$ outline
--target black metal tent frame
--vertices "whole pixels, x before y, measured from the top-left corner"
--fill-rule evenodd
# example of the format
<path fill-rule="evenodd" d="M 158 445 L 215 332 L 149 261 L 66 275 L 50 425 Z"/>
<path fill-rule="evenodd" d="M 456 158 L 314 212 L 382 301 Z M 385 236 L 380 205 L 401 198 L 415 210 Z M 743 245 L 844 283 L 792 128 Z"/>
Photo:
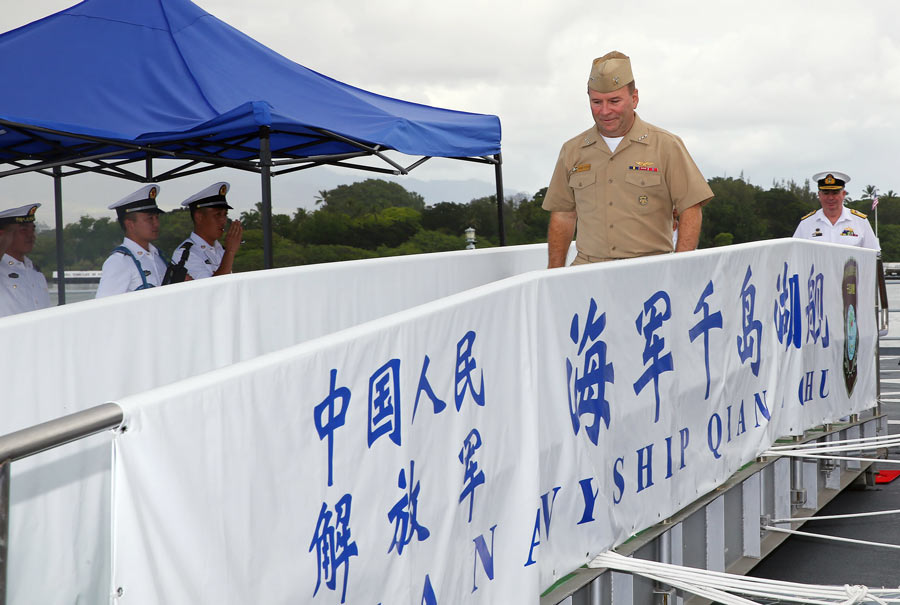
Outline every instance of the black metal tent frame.
<path fill-rule="evenodd" d="M 308 127 L 301 133 L 262 126 L 257 132 L 249 134 L 192 136 L 144 144 L 60 131 L 0 119 L 0 129 L 23 136 L 21 143 L 0 148 L 0 162 L 16 167 L 0 172 L 0 178 L 31 172 L 53 177 L 54 189 L 57 269 L 60 304 L 65 304 L 65 288 L 63 251 L 62 178 L 91 172 L 141 183 L 161 182 L 225 167 L 258 173 L 261 179 L 264 268 L 273 268 L 272 233 L 271 179 L 277 176 L 324 165 L 336 166 L 392 175 L 405 175 L 434 157 L 426 155 L 405 167 L 385 155 L 386 148 L 361 142 L 320 128 Z M 498 153 L 487 156 L 447 158 L 492 165 L 495 173 L 499 240 L 504 246 L 502 156 Z M 326 142 L 338 142 L 354 147 L 355 151 L 326 155 L 306 155 L 303 150 Z M 153 159 L 181 160 L 182 164 L 158 174 L 154 173 Z M 298 142 L 273 150 L 270 143 L 273 135 L 286 135 Z M 365 157 L 375 157 L 388 166 L 369 166 L 351 161 Z M 62 144 L 60 138 L 80 142 L 76 144 Z M 143 171 L 134 170 L 134 164 L 143 164 Z M 43 147 L 43 151 L 34 151 L 34 146 Z M 235 157 L 222 157 L 226 153 Z"/>

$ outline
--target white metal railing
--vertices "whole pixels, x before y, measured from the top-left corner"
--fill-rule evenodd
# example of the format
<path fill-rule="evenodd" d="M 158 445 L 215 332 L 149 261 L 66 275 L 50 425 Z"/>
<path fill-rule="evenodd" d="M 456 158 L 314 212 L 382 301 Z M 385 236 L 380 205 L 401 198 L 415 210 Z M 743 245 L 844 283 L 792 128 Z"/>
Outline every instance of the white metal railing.
<path fill-rule="evenodd" d="M 5 435 L 0 437 L 0 605 L 5 605 L 7 589 L 7 570 L 9 543 L 10 480 L 10 463 L 48 450 L 119 426 L 123 419 L 122 409 L 116 403 L 106 403 Z"/>

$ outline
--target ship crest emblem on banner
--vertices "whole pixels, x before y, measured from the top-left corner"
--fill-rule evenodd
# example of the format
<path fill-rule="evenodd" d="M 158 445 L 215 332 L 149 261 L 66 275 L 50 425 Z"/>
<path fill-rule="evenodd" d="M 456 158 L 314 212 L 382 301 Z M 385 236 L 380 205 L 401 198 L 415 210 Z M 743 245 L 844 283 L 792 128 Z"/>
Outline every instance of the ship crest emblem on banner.
<path fill-rule="evenodd" d="M 857 285 L 858 267 L 855 258 L 847 260 L 844 267 L 842 285 L 842 295 L 844 322 L 843 372 L 848 398 L 852 395 L 857 377 L 857 351 L 859 334 L 856 315 L 857 303 Z"/>

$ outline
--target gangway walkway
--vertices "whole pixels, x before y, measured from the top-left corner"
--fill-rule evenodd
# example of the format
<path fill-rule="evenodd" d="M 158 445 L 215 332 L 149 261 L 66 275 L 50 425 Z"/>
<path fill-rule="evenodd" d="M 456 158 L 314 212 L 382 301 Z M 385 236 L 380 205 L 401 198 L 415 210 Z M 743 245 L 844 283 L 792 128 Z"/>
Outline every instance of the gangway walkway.
<path fill-rule="evenodd" d="M 808 518 L 852 483 L 869 479 L 869 461 L 795 458 L 772 447 L 876 438 L 888 426 L 877 397 L 876 328 L 872 315 L 873 291 L 856 285 L 875 281 L 875 253 L 787 240 L 558 271 L 509 271 L 504 279 L 467 289 L 474 262 L 483 264 L 481 275 L 504 264 L 489 256 L 421 258 L 421 277 L 410 276 L 409 260 L 355 265 L 357 280 L 338 279 L 342 267 L 238 276 L 129 295 L 127 308 L 113 300 L 45 311 L 39 318 L 93 326 L 91 338 L 98 352 L 121 350 L 109 320 L 128 322 L 144 307 L 183 309 L 196 299 L 235 316 L 216 325 L 253 326 L 253 332 L 225 335 L 207 348 L 229 354 L 203 367 L 184 367 L 171 357 L 191 347 L 165 347 L 192 334 L 190 321 L 173 312 L 180 324 L 155 326 L 156 351 L 173 350 L 141 385 L 123 368 L 103 375 L 128 376 L 116 396 L 108 385 L 78 380 L 82 393 L 17 393 L 22 401 L 40 400 L 53 418 L 58 398 L 81 403 L 114 402 L 97 427 L 117 429 L 66 447 L 68 453 L 28 466 L 19 447 L 0 448 L 0 460 L 16 461 L 12 485 L 21 494 L 40 470 L 48 506 L 12 496 L 9 572 L 11 602 L 65 603 L 75 597 L 124 605 L 205 601 L 234 605 L 257 601 L 427 603 L 639 604 L 688 600 L 670 587 L 626 573 L 580 567 L 606 551 L 675 565 L 744 574 L 788 537 L 765 528 L 789 517 Z M 463 260 L 469 270 L 452 284 L 457 293 L 439 296 L 450 272 L 434 270 L 442 260 Z M 334 330 L 297 324 L 298 319 L 327 318 L 356 308 Z M 71 543 L 51 574 L 38 543 L 50 554 Z M 369 308 L 380 300 L 397 302 L 389 316 Z M 7 337 L 31 321 L 6 319 Z M 54 462 L 71 459 L 84 463 L 72 472 Z M 79 359 L 88 371 L 98 364 L 97 354 Z M 402 511 L 412 533 L 393 524 Z M 79 529 L 63 540 L 55 527 Z M 82 564 L 86 547 L 100 559 Z M 50 573 L 56 580 L 51 588 L 37 581 Z M 310 296 L 314 284 L 331 297 Z M 71 496 L 56 487 L 62 477 Z M 311 303 L 328 305 L 313 315 Z"/>
<path fill-rule="evenodd" d="M 787 464 L 783 459 L 781 471 L 761 457 L 714 493 L 620 546 L 614 551 L 639 559 L 744 574 L 758 578 L 822 586 L 842 585 L 897 589 L 900 584 L 900 556 L 899 551 L 801 536 L 777 536 L 762 529 L 772 520 L 763 503 L 758 522 L 753 517 L 759 489 L 777 492 L 779 481 L 788 483 L 791 517 L 845 515 L 862 512 L 900 510 L 900 478 L 888 483 L 874 483 L 879 469 L 900 470 L 900 465 L 858 464 L 828 461 Z M 541 605 L 634 605 L 640 603 L 659 605 L 705 605 L 709 600 L 641 576 L 587 567 L 577 570 L 542 595 Z M 900 309 L 889 308 L 888 293 L 882 272 L 876 312 L 883 330 L 878 359 L 879 405 L 867 415 L 849 417 L 847 425 L 824 425 L 806 433 L 801 441 L 827 441 L 853 434 L 866 434 L 866 426 L 880 435 L 900 434 L 900 337 L 887 337 L 888 318 L 900 324 Z M 790 526 L 808 533 L 900 546 L 900 514 L 884 516 L 807 522 Z M 762 537 L 755 544 L 760 550 L 748 557 L 746 539 L 758 530 Z M 876 457 L 900 460 L 900 447 L 878 450 Z M 812 508 L 805 511 L 810 494 L 804 476 L 815 484 Z M 772 599 L 757 601 L 771 605 L 789 602 Z M 759 486 L 754 487 L 754 474 L 760 475 Z M 835 472 L 846 475 L 836 484 Z M 741 549 L 744 556 L 728 555 Z"/>
<path fill-rule="evenodd" d="M 749 575 L 780 580 L 821 584 L 863 584 L 873 587 L 897 587 L 900 583 L 900 555 L 877 549 L 838 544 L 805 537 L 792 537 L 759 564 Z M 847 514 L 865 511 L 900 510 L 900 478 L 891 482 L 847 490 L 819 511 L 819 515 Z M 900 544 L 900 514 L 876 519 L 866 518 L 809 523 L 804 529 L 810 532 L 896 544 Z M 882 411 L 886 417 L 890 435 L 900 433 L 900 351 L 889 349 L 880 356 L 881 393 Z M 900 459 L 900 452 L 894 447 L 886 453 L 889 459 Z"/>

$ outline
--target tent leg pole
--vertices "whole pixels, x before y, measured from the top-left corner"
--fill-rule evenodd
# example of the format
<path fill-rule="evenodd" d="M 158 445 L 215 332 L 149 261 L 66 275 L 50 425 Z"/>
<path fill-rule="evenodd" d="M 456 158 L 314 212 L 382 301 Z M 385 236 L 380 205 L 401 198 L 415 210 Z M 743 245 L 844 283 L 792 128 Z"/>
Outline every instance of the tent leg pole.
<path fill-rule="evenodd" d="M 261 217 L 263 236 L 264 269 L 269 269 L 273 267 L 272 228 L 271 183 L 271 166 L 272 160 L 269 133 L 268 127 L 262 127 L 260 131 L 260 157 L 262 198 Z"/>
<path fill-rule="evenodd" d="M 64 231 L 62 205 L 62 179 L 61 168 L 58 166 L 53 168 L 55 211 L 56 253 L 57 277 L 58 304 L 62 305 L 66 304 L 66 289 L 64 263 Z"/>
<path fill-rule="evenodd" d="M 502 166 L 502 157 L 499 153 L 494 156 L 496 162 L 495 167 L 496 194 L 498 218 L 498 228 L 499 240 L 501 247 L 506 245 L 505 231 L 503 213 L 503 204 L 504 200 L 503 189 Z"/>

